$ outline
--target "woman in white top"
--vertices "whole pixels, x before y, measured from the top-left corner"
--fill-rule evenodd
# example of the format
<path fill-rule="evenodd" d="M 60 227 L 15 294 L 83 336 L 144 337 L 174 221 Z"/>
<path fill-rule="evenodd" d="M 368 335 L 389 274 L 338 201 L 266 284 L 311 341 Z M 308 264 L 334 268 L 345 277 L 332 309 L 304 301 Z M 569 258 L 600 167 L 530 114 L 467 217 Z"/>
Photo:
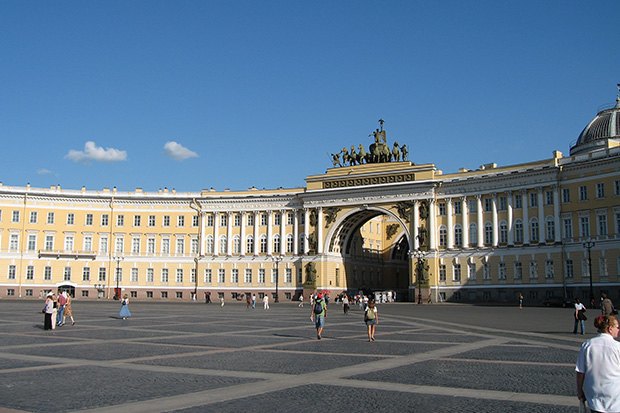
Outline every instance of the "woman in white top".
<path fill-rule="evenodd" d="M 574 319 L 574 328 L 573 333 L 577 335 L 578 326 L 580 326 L 581 331 L 581 335 L 585 335 L 585 320 L 587 319 L 585 315 L 586 307 L 580 302 L 579 298 L 576 298 L 574 308 L 575 306 Z"/>
<path fill-rule="evenodd" d="M 619 333 L 619 324 L 615 316 L 607 316 L 601 315 L 595 318 L 594 324 L 600 334 L 582 344 L 576 366 L 577 382 L 577 395 L 581 402 L 587 401 L 589 407 L 593 413 L 601 413 L 620 412 L 620 343 L 615 340 Z"/>

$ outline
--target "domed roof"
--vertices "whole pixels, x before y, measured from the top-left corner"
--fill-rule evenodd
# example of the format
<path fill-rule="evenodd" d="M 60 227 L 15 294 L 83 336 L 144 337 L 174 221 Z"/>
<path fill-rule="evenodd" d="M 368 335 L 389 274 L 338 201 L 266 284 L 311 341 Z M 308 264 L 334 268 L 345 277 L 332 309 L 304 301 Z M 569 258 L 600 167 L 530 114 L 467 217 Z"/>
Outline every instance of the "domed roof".
<path fill-rule="evenodd" d="M 597 113 L 593 120 L 584 128 L 576 142 L 570 149 L 571 156 L 577 154 L 607 147 L 607 139 L 620 139 L 620 97 L 617 97 L 615 106 L 611 108 L 605 109 Z"/>

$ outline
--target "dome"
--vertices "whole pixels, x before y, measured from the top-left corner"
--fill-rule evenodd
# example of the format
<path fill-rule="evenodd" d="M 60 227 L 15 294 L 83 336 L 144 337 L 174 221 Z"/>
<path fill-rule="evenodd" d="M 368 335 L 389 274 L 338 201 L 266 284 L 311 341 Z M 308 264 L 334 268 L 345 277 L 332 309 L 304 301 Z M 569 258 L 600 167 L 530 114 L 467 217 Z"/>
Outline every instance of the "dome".
<path fill-rule="evenodd" d="M 593 120 L 586 126 L 579 136 L 576 143 L 570 149 L 571 156 L 577 154 L 591 151 L 607 147 L 609 139 L 620 139 L 620 97 L 617 97 L 615 106 L 611 108 L 605 109 L 597 113 Z"/>

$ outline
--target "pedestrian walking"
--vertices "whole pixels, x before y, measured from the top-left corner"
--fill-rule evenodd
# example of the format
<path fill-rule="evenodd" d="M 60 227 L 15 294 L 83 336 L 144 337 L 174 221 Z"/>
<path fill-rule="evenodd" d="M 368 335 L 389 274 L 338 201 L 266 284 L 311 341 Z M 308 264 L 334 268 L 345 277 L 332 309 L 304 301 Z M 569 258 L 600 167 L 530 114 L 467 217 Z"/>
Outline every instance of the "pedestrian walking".
<path fill-rule="evenodd" d="M 323 297 L 322 293 L 318 293 L 314 301 L 314 305 L 312 306 L 311 319 L 315 324 L 315 326 L 317 333 L 317 339 L 320 340 L 322 339 L 322 335 L 325 323 L 325 319 L 327 314 L 327 305 Z"/>
<path fill-rule="evenodd" d="M 303 294 L 300 294 L 299 297 L 299 303 L 298 307 L 299 307 L 303 308 L 304 306 L 303 301 L 304 297 L 303 299 Z"/>
<path fill-rule="evenodd" d="M 580 302 L 579 298 L 576 298 L 574 308 L 575 306 L 574 317 L 574 327 L 573 334 L 577 334 L 578 327 L 580 325 L 581 335 L 585 335 L 585 321 L 587 318 L 585 314 L 587 308 Z"/>
<path fill-rule="evenodd" d="M 249 310 L 251 306 L 251 296 L 250 294 L 246 294 L 245 296 L 246 300 L 246 310 Z"/>
<path fill-rule="evenodd" d="M 269 305 L 269 298 L 267 294 L 265 294 L 263 298 L 263 302 L 264 310 L 268 310 L 270 308 Z"/>
<path fill-rule="evenodd" d="M 602 299 L 601 304 L 601 309 L 602 315 L 613 315 L 615 310 L 612 302 L 608 297 L 606 293 L 602 293 L 601 296 Z"/>
<path fill-rule="evenodd" d="M 255 294 L 252 294 L 252 298 L 251 296 L 252 302 L 252 309 L 255 309 L 256 307 L 256 301 L 257 299 Z"/>
<path fill-rule="evenodd" d="M 132 316 L 132 315 L 129 309 L 129 301 L 128 296 L 129 295 L 125 294 L 122 299 L 121 302 L 121 307 L 119 312 L 119 316 L 124 320 Z"/>
<path fill-rule="evenodd" d="M 65 306 L 67 301 L 67 295 L 66 291 L 62 291 L 64 292 L 59 292 L 57 300 L 58 306 L 57 304 L 56 324 L 59 328 L 63 325 L 64 313 Z"/>
<path fill-rule="evenodd" d="M 364 320 L 366 324 L 367 328 L 368 341 L 371 342 L 375 341 L 375 337 L 376 326 L 379 322 L 378 311 L 374 300 L 370 300 L 368 303 L 368 306 L 365 311 Z"/>
<path fill-rule="evenodd" d="M 581 346 L 576 365 L 576 375 L 577 395 L 582 405 L 586 402 L 591 411 L 603 413 L 620 412 L 620 362 L 620 344 L 616 339 L 619 333 L 618 319 L 614 316 L 598 315 L 593 323 L 599 334 L 593 338 L 584 342 Z"/>
<path fill-rule="evenodd" d="M 52 330 L 55 330 L 57 325 L 57 321 L 58 305 L 57 296 L 54 294 L 52 294 L 53 307 L 52 314 Z"/>
<path fill-rule="evenodd" d="M 64 326 L 66 318 L 68 317 L 71 319 L 72 325 L 75 325 L 75 321 L 73 316 L 72 307 L 72 298 L 70 294 L 68 294 L 63 315 L 62 323 Z"/>
<path fill-rule="evenodd" d="M 522 309 L 523 307 L 523 301 L 524 297 L 523 297 L 522 293 L 519 293 L 519 298 L 518 296 L 519 302 L 519 308 Z"/>
<path fill-rule="evenodd" d="M 218 299 L 220 299 L 221 307 L 224 307 L 225 303 L 224 297 L 223 295 Z"/>
<path fill-rule="evenodd" d="M 342 299 L 343 307 L 343 311 L 345 315 L 347 315 L 349 311 L 350 306 L 349 301 L 347 294 L 345 294 Z"/>

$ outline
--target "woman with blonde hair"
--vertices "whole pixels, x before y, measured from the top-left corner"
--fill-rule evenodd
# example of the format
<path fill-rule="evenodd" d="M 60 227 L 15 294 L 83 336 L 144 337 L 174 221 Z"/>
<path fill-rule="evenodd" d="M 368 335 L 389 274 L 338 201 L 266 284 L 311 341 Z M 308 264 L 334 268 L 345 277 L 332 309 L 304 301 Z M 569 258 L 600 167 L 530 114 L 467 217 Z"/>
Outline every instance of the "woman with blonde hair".
<path fill-rule="evenodd" d="M 603 413 L 620 412 L 620 342 L 615 340 L 619 333 L 619 325 L 616 317 L 609 315 L 601 315 L 595 318 L 594 325 L 600 333 L 595 337 L 584 342 L 581 346 L 576 365 L 576 372 L 577 396 L 582 404 L 586 401 L 592 413 Z"/>
<path fill-rule="evenodd" d="M 131 316 L 131 312 L 130 312 L 128 307 L 129 303 L 128 295 L 126 293 L 121 301 L 121 308 L 119 314 L 120 317 L 124 320 Z"/>

